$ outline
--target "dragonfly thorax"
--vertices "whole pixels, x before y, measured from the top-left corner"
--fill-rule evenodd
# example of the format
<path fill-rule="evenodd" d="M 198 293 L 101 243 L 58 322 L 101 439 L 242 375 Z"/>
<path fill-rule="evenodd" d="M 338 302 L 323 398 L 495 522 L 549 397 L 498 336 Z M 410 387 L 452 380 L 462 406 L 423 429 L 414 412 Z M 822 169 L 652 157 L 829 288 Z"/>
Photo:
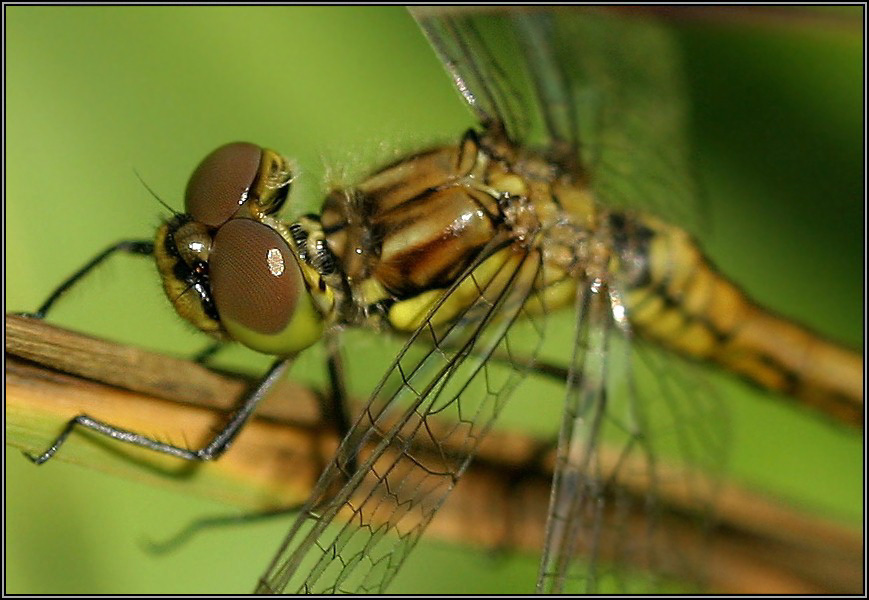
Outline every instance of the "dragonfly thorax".
<path fill-rule="evenodd" d="M 491 256 L 513 252 L 527 253 L 531 247 L 540 246 L 541 254 L 549 264 L 540 286 L 570 277 L 579 261 L 585 229 L 594 218 L 590 195 L 551 168 L 535 168 L 536 157 L 508 158 L 520 154 L 489 151 L 488 140 L 469 130 L 458 144 L 424 151 L 377 171 L 356 187 L 336 189 L 326 197 L 320 216 L 308 215 L 291 226 L 300 258 L 319 273 L 336 297 L 335 313 L 326 319 L 331 323 L 383 327 L 405 331 L 417 325 L 435 301 Z M 556 196 L 584 207 L 579 221 L 562 209 Z M 462 310 L 461 302 L 441 316 L 442 321 L 450 320 L 449 312 Z"/>

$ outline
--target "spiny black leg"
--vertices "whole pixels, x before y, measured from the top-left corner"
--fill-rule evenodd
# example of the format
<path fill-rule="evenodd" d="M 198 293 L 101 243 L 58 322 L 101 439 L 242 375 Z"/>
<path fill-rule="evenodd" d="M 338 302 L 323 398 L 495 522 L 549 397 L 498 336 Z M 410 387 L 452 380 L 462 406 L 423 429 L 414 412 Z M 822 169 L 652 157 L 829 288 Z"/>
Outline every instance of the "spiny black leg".
<path fill-rule="evenodd" d="M 328 406 L 324 410 L 326 419 L 334 424 L 341 439 L 346 436 L 350 428 L 350 420 L 347 412 L 348 398 L 342 358 L 340 352 L 337 335 L 329 335 L 326 340 L 326 347 L 328 355 L 327 362 L 328 371 L 331 387 L 331 393 Z"/>
<path fill-rule="evenodd" d="M 277 359 L 263 378 L 248 395 L 241 405 L 232 416 L 222 431 L 218 433 L 210 443 L 198 452 L 200 460 L 209 460 L 220 456 L 229 446 L 238 434 L 244 425 L 251 416 L 259 403 L 268 393 L 273 385 L 283 377 L 295 359 L 295 355 L 289 357 Z"/>
<path fill-rule="evenodd" d="M 350 419 L 347 410 L 349 399 L 347 393 L 343 366 L 337 334 L 332 334 L 327 336 L 325 344 L 327 352 L 327 365 L 331 386 L 331 394 L 321 402 L 321 408 L 325 421 L 334 424 L 340 440 L 344 440 L 351 428 Z M 357 469 L 358 457 L 354 454 L 344 457 L 344 467 L 346 475 L 350 477 Z"/>
<path fill-rule="evenodd" d="M 192 358 L 193 361 L 199 364 L 204 364 L 227 344 L 224 342 L 213 342 L 207 346 Z"/>
<path fill-rule="evenodd" d="M 156 554 L 164 554 L 172 551 L 187 543 L 197 534 L 206 530 L 230 526 L 241 525 L 279 518 L 297 512 L 301 509 L 304 503 L 288 507 L 261 511 L 257 512 L 233 515 L 222 515 L 197 519 L 186 526 L 181 530 L 164 541 L 155 541 L 147 540 L 145 544 L 147 551 Z"/>
<path fill-rule="evenodd" d="M 278 359 L 255 388 L 250 391 L 224 427 L 206 446 L 199 450 L 192 450 L 168 444 L 140 434 L 116 427 L 86 415 L 80 415 L 69 421 L 63 431 L 45 452 L 37 456 L 24 454 L 36 464 L 42 464 L 56 454 L 74 427 L 78 426 L 86 428 L 111 438 L 166 454 L 193 461 L 205 461 L 217 458 L 227 449 L 250 417 L 261 400 L 265 397 L 272 387 L 286 372 L 293 361 L 293 357 Z"/>
<path fill-rule="evenodd" d="M 130 254 L 153 255 L 154 251 L 154 243 L 147 240 L 124 240 L 113 245 L 103 251 L 65 280 L 48 298 L 39 308 L 36 312 L 28 315 L 32 317 L 42 319 L 59 298 L 91 271 L 110 256 L 117 252 L 125 252 Z"/>
<path fill-rule="evenodd" d="M 25 453 L 28 458 L 39 466 L 54 456 L 71 432 L 77 425 L 118 440 L 147 448 L 189 460 L 196 460 L 196 452 L 170 445 L 124 429 L 118 428 L 84 414 L 76 417 L 69 421 L 63 431 L 46 451 L 39 455 L 35 456 Z"/>

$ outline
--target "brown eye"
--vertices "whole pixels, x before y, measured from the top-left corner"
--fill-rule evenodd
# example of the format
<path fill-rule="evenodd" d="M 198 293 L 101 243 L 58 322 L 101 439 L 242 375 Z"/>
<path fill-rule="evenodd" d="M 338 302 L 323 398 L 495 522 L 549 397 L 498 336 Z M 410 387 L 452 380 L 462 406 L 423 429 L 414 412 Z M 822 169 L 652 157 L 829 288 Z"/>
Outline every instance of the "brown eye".
<path fill-rule="evenodd" d="M 262 157 L 262 149 L 254 144 L 242 142 L 226 144 L 212 152 L 197 166 L 190 178 L 185 193 L 185 210 L 197 221 L 212 227 L 217 227 L 229 220 L 247 199 L 249 190 L 257 175 Z"/>
<path fill-rule="evenodd" d="M 275 334 L 285 329 L 293 316 L 299 295 L 304 290 L 300 271 L 293 255 L 284 239 L 270 227 L 249 219 L 236 218 L 225 223 L 215 235 L 209 263 L 212 292 L 222 322 L 230 320 L 256 333 L 263 334 Z"/>

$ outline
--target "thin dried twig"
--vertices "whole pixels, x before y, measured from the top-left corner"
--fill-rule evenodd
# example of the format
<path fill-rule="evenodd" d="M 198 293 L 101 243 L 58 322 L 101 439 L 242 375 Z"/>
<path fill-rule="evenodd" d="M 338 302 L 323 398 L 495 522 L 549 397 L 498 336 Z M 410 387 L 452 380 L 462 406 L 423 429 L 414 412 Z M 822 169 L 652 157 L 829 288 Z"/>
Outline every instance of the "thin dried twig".
<path fill-rule="evenodd" d="M 164 439 L 196 446 L 212 433 L 250 382 L 243 377 L 216 373 L 197 364 L 69 332 L 31 319 L 6 315 L 6 444 L 31 452 L 41 452 L 69 419 L 83 412 L 141 433 L 159 433 Z M 318 393 L 287 381 L 274 391 L 225 456 L 213 463 L 195 465 L 81 432 L 72 436 L 55 458 L 229 502 L 255 512 L 302 504 L 340 441 L 335 431 L 320 421 Z M 862 540 L 860 535 L 837 524 L 823 521 L 733 485 L 725 485 L 718 496 L 716 534 L 706 551 L 710 587 L 721 592 L 790 593 L 859 592 L 862 588 Z M 486 437 L 475 460 L 428 529 L 429 535 L 460 544 L 537 552 L 542 545 L 554 453 L 540 455 L 541 443 L 524 435 L 496 432 Z M 674 532 L 670 539 L 687 541 L 697 525 L 688 500 L 664 489 L 665 526 Z M 631 494 L 640 495 L 648 482 L 640 479 L 620 482 Z"/>

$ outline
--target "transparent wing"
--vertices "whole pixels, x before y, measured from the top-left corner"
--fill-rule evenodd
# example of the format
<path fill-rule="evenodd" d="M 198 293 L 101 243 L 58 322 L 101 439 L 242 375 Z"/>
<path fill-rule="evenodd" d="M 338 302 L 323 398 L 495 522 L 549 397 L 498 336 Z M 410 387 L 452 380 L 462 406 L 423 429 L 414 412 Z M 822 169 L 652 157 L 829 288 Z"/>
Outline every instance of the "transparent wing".
<path fill-rule="evenodd" d="M 554 32 L 550 39 L 558 63 L 567 75 L 580 128 L 580 157 L 597 198 L 608 207 L 651 212 L 691 231 L 700 229 L 706 216 L 698 194 L 687 137 L 687 93 L 681 76 L 681 63 L 670 31 L 649 17 L 615 9 L 560 13 L 553 19 Z"/>
<path fill-rule="evenodd" d="M 613 9 L 580 8 L 544 11 L 490 9 L 473 15 L 467 9 L 427 8 L 412 11 L 444 63 L 457 88 L 485 128 L 495 130 L 502 125 L 511 142 L 544 151 L 555 163 L 585 178 L 600 201 L 608 207 L 651 212 L 696 233 L 705 227 L 706 213 L 695 185 L 695 175 L 686 138 L 688 109 L 680 62 L 670 32 L 647 14 Z"/>
<path fill-rule="evenodd" d="M 724 454 L 717 399 L 692 366 L 681 366 L 634 342 L 621 305 L 618 282 L 604 272 L 581 283 L 575 306 L 573 348 L 538 590 L 551 592 L 632 589 L 648 591 L 651 577 L 659 575 L 699 581 L 701 548 L 720 459 Z M 460 92 L 484 124 L 497 132 L 499 122 L 512 142 L 544 148 L 553 162 L 589 183 L 599 201 L 611 208 L 648 210 L 687 225 L 695 225 L 699 215 L 684 135 L 685 107 L 677 60 L 668 35 L 648 19 L 625 19 L 604 13 L 582 12 L 551 14 L 514 12 L 495 15 L 446 14 L 441 10 L 416 14 Z M 665 512 L 666 505 L 697 517 L 697 527 L 676 526 Z M 693 545 L 698 550 L 677 556 L 672 548 Z"/>
<path fill-rule="evenodd" d="M 566 396 L 546 534 L 538 581 L 538 592 L 650 591 L 661 577 L 699 583 L 703 578 L 700 560 L 715 486 L 725 452 L 719 401 L 696 368 L 638 343 L 633 337 L 616 272 L 591 273 L 578 289 L 574 315 L 574 343 L 569 364 Z M 685 108 L 676 55 L 666 32 L 647 19 L 623 18 L 605 13 L 554 14 L 548 21 L 536 15 L 512 17 L 528 40 L 540 113 L 554 112 L 544 123 L 579 123 L 576 139 L 581 169 L 596 196 L 609 209 L 652 211 L 684 224 L 696 223 L 697 204 L 685 139 Z M 696 518 L 695 528 L 676 524 L 671 508 Z M 563 118 L 559 98 L 570 98 L 576 110 L 572 119 Z M 545 128 L 557 146 L 568 137 L 551 124 Z M 558 81 L 542 81 L 559 70 Z M 694 549 L 677 554 L 676 548 Z"/>
<path fill-rule="evenodd" d="M 576 116 L 570 87 L 556 61 L 549 38 L 556 33 L 551 15 L 540 12 L 528 14 L 493 14 L 489 12 L 475 16 L 464 10 L 455 13 L 448 8 L 417 7 L 410 9 L 444 65 L 456 88 L 486 131 L 493 136 L 503 134 L 512 144 L 542 150 L 555 162 L 564 168 L 578 170 L 577 152 L 578 146 Z"/>
<path fill-rule="evenodd" d="M 687 364 L 633 339 L 628 322 L 615 317 L 620 314 L 618 289 L 599 288 L 590 280 L 578 292 L 575 317 L 575 341 L 568 369 L 567 390 L 544 547 L 537 585 L 541 593 L 646 593 L 676 581 L 675 591 L 705 584 L 705 543 L 712 521 L 710 516 L 726 446 L 724 420 L 719 399 L 695 365 Z"/>
<path fill-rule="evenodd" d="M 578 287 L 574 342 L 567 380 L 567 395 L 560 434 L 544 545 L 537 585 L 538 592 L 564 593 L 564 585 L 580 543 L 588 544 L 589 581 L 593 581 L 594 566 L 597 561 L 598 547 L 599 528 L 605 499 L 602 488 L 604 480 L 597 458 L 602 425 L 606 409 L 606 374 L 608 367 L 608 345 L 612 321 L 608 307 L 602 303 L 602 295 L 594 292 L 585 281 Z"/>
<path fill-rule="evenodd" d="M 479 25 L 488 30 L 493 21 L 486 19 L 475 19 L 454 15 L 451 10 L 417 7 L 409 9 L 443 64 L 455 87 L 474 114 L 485 131 L 502 133 L 514 143 L 523 143 L 528 135 L 529 123 L 520 89 L 514 86 L 509 77 L 509 71 L 502 68 L 490 51 Z M 506 48 L 510 40 L 501 34 L 500 38 Z M 513 45 L 514 56 L 518 56 Z"/>
<path fill-rule="evenodd" d="M 259 586 L 261 592 L 383 591 L 462 473 L 528 363 L 509 360 L 518 344 L 532 359 L 543 338 L 543 315 L 527 315 L 524 308 L 541 273 L 541 255 L 515 247 L 493 275 L 484 277 L 474 269 L 498 247 L 496 241 L 428 314 L 435 317 L 440 305 L 470 282 L 476 298 L 457 322 L 442 328 L 423 323 L 388 369 L 321 480 Z M 632 208 L 680 196 L 671 177 L 680 175 L 679 134 L 662 125 L 644 150 L 635 137 L 663 103 L 661 97 L 642 95 L 643 79 L 655 78 L 622 49 L 625 26 L 607 16 L 578 14 L 564 20 L 541 14 L 474 17 L 416 13 L 417 18 L 444 63 L 456 87 L 483 124 L 489 138 L 546 148 L 557 165 L 587 177 L 599 197 L 613 205 Z M 631 367 L 635 360 L 628 324 L 617 318 L 618 286 L 607 287 L 606 272 L 579 285 L 563 424 L 539 588 L 552 591 L 570 588 L 593 590 L 620 563 L 641 569 L 658 568 L 662 555 L 672 562 L 660 541 L 662 477 L 670 481 L 669 472 L 658 467 L 657 429 L 673 434 L 672 423 L 658 428 L 648 409 L 673 390 L 637 384 Z M 678 406 L 700 414 L 706 397 L 692 390 Z M 688 459 L 708 453 L 689 444 L 680 447 Z M 672 143 L 672 153 L 654 145 L 664 139 Z M 584 57 L 577 57 L 576 36 L 582 37 Z M 606 53 L 615 53 L 616 67 L 609 67 Z M 622 120 L 633 107 L 646 112 Z M 496 366 L 489 356 L 508 357 Z M 671 477 L 681 485 L 685 476 Z"/>
<path fill-rule="evenodd" d="M 259 592 L 381 592 L 391 580 L 464 470 L 524 370 L 508 363 L 488 364 L 494 352 L 510 356 L 519 335 L 524 351 L 532 354 L 542 338 L 540 318 L 525 314 L 525 306 L 540 273 L 542 259 L 537 251 L 519 252 L 510 247 L 486 261 L 485 277 L 478 265 L 498 246 L 494 240 L 491 247 L 441 299 L 393 362 L 317 484 L 312 495 L 259 586 Z M 472 292 L 476 297 L 456 322 L 441 328 L 430 325 L 442 304 L 451 294 Z"/>

